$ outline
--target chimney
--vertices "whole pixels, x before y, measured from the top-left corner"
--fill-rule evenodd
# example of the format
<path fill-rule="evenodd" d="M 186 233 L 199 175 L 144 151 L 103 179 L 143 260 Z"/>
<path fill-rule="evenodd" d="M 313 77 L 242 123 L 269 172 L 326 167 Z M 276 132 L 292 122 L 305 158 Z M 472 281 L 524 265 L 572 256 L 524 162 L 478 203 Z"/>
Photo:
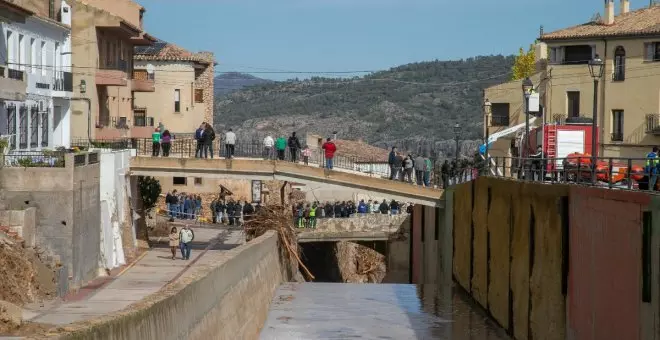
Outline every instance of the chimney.
<path fill-rule="evenodd" d="M 604 24 L 608 25 L 612 25 L 614 22 L 614 0 L 605 0 L 605 7 Z"/>
<path fill-rule="evenodd" d="M 628 0 L 620 0 L 620 14 L 624 14 L 629 12 L 630 10 L 630 1 Z"/>

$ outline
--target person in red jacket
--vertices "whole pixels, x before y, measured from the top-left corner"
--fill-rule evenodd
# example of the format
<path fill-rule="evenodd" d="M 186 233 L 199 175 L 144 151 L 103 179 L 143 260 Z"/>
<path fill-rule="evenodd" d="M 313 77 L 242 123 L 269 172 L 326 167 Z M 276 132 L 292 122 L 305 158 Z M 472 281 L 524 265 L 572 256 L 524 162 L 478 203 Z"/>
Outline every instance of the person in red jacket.
<path fill-rule="evenodd" d="M 327 138 L 327 141 L 322 145 L 322 149 L 325 150 L 326 168 L 329 169 L 333 169 L 333 161 L 334 155 L 337 150 L 337 149 L 336 145 L 332 142 L 331 138 Z"/>

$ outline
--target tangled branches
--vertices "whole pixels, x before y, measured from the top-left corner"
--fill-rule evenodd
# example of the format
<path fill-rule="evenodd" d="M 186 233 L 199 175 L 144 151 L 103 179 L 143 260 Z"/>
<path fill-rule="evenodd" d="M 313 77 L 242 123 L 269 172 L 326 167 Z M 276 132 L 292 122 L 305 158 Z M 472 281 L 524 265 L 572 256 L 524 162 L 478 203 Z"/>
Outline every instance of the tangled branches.
<path fill-rule="evenodd" d="M 252 216 L 245 218 L 244 229 L 248 241 L 258 237 L 270 230 L 274 230 L 278 233 L 280 244 L 281 258 L 288 261 L 297 263 L 304 271 L 309 281 L 313 280 L 314 276 L 304 265 L 300 257 L 300 249 L 297 242 L 297 238 L 293 223 L 291 209 L 286 206 L 263 206 Z"/>

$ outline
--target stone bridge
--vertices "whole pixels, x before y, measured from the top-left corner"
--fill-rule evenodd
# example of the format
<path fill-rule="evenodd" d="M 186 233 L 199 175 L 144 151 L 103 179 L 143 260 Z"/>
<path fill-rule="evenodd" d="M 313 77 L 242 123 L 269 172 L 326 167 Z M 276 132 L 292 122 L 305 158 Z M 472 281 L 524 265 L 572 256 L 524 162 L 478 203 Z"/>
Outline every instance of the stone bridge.
<path fill-rule="evenodd" d="M 132 158 L 130 171 L 133 176 L 185 177 L 189 176 L 225 179 L 278 180 L 307 184 L 319 184 L 356 189 L 368 194 L 381 195 L 400 201 L 429 206 L 444 206 L 444 190 L 421 187 L 402 182 L 340 171 L 328 170 L 321 168 L 280 161 L 253 159 L 236 159 L 230 160 L 218 159 L 172 158 L 139 156 Z"/>
<path fill-rule="evenodd" d="M 318 220 L 316 229 L 303 229 L 298 235 L 298 243 L 323 242 L 354 241 L 386 241 L 404 227 L 404 223 L 410 223 L 410 214 L 391 215 L 375 213 L 349 218 L 323 218 Z"/>

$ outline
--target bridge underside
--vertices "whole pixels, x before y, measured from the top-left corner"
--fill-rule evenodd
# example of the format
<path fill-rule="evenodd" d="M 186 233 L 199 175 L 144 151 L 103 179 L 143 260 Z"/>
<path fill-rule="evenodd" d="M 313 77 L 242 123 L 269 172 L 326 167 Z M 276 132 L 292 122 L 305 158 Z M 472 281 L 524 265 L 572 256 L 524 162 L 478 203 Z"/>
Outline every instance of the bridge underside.
<path fill-rule="evenodd" d="M 134 157 L 131 162 L 131 175 L 138 176 L 173 177 L 186 177 L 190 176 L 220 179 L 277 180 L 307 184 L 321 184 L 355 189 L 366 194 L 382 196 L 399 201 L 429 206 L 443 206 L 444 199 L 443 190 L 420 187 L 401 182 L 338 171 L 334 171 L 287 162 L 264 160 L 243 160 L 171 158 L 141 157 Z"/>

